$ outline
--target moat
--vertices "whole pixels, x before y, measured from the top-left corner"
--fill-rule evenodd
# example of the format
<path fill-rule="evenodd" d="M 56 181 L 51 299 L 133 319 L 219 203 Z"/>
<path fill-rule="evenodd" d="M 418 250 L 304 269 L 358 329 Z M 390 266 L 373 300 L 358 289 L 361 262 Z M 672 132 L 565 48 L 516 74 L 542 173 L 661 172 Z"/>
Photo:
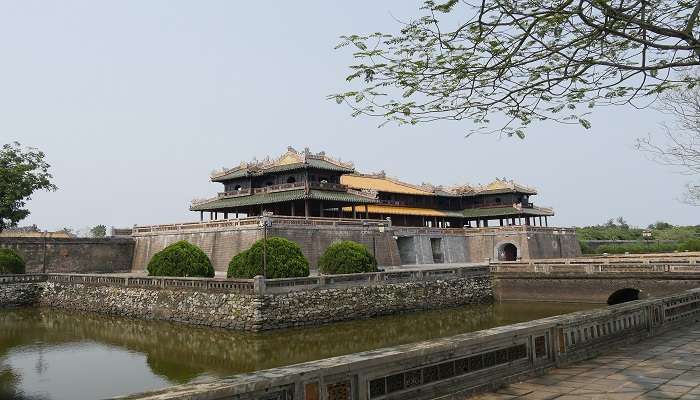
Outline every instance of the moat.
<path fill-rule="evenodd" d="M 178 325 L 165 322 L 147 321 L 41 308 L 0 309 L 0 398 L 22 400 L 94 399 L 145 391 L 172 385 L 221 377 L 238 373 L 263 369 L 467 332 L 596 307 L 589 304 L 523 303 L 503 303 L 494 305 L 472 306 L 383 317 L 308 328 L 252 333 Z"/>

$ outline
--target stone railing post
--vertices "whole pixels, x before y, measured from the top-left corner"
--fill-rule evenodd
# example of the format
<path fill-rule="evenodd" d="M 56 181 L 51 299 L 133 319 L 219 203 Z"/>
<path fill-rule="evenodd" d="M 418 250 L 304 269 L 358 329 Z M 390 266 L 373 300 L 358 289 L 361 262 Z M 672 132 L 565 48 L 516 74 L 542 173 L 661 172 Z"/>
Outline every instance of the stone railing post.
<path fill-rule="evenodd" d="M 258 275 L 253 278 L 254 292 L 257 295 L 264 295 L 266 290 L 266 281 L 264 277 L 259 275 Z"/>

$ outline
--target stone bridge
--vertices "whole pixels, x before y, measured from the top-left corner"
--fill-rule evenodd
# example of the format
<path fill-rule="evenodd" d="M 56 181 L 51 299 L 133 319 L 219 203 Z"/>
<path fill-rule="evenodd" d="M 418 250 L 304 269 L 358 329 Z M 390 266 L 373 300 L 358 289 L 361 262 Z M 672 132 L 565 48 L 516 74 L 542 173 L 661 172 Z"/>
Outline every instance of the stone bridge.
<path fill-rule="evenodd" d="M 537 301 L 582 302 L 615 304 L 626 301 L 654 297 L 661 297 L 689 289 L 700 287 L 700 258 L 692 256 L 678 255 L 679 256 L 647 257 L 586 258 L 562 260 L 539 260 L 527 262 L 493 263 L 491 269 L 494 279 L 495 292 L 497 299 L 504 301 Z"/>

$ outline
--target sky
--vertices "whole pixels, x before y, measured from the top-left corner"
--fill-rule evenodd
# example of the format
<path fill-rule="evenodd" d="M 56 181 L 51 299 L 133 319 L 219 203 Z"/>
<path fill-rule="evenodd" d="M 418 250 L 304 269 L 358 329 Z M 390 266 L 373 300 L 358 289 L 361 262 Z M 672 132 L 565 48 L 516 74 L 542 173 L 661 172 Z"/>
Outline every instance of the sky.
<path fill-rule="evenodd" d="M 652 109 L 638 110 L 622 107 L 596 109 L 590 118 L 592 129 L 547 123 L 533 126 L 525 140 L 487 135 L 464 137 L 470 127 L 464 122 L 445 122 L 415 126 L 379 125 L 381 120 L 365 117 L 351 118 L 349 109 L 326 99 L 326 95 L 351 89 L 345 81 L 352 58 L 348 50 L 335 50 L 339 35 L 380 31 L 396 32 L 400 21 L 419 16 L 419 0 L 264 2 L 143 0 L 107 1 L 0 1 L 0 143 L 15 141 L 44 150 L 59 191 L 36 193 L 29 203 L 31 215 L 19 225 L 37 224 L 41 229 L 82 228 L 99 224 L 118 227 L 191 221 L 200 216 L 187 210 L 192 199 L 210 197 L 223 188 L 209 181 L 210 171 L 253 159 L 281 155 L 289 146 L 327 152 L 331 156 L 354 162 L 360 172 L 386 171 L 388 175 L 413 183 L 454 184 L 483 184 L 502 176 L 539 189 L 534 204 L 553 207 L 557 215 L 549 223 L 562 226 L 598 224 L 622 215 L 631 225 L 642 226 L 661 220 L 676 224 L 700 224 L 700 209 L 678 202 L 689 177 L 653 162 L 634 148 L 635 138 L 658 132 L 665 117 Z"/>

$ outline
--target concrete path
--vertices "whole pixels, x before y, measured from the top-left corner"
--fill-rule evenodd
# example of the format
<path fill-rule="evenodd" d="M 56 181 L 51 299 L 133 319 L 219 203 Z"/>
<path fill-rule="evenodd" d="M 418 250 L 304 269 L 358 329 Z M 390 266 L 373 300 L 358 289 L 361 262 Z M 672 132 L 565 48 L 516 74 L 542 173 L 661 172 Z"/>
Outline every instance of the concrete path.
<path fill-rule="evenodd" d="M 509 385 L 495 392 L 478 395 L 469 398 L 483 400 L 530 399 L 544 400 L 549 399 L 565 400 L 580 399 L 621 399 L 667 399 L 700 400 L 700 322 L 633 345 L 623 346 L 600 357 L 563 368 L 552 369 L 548 374 L 522 382 Z"/>

